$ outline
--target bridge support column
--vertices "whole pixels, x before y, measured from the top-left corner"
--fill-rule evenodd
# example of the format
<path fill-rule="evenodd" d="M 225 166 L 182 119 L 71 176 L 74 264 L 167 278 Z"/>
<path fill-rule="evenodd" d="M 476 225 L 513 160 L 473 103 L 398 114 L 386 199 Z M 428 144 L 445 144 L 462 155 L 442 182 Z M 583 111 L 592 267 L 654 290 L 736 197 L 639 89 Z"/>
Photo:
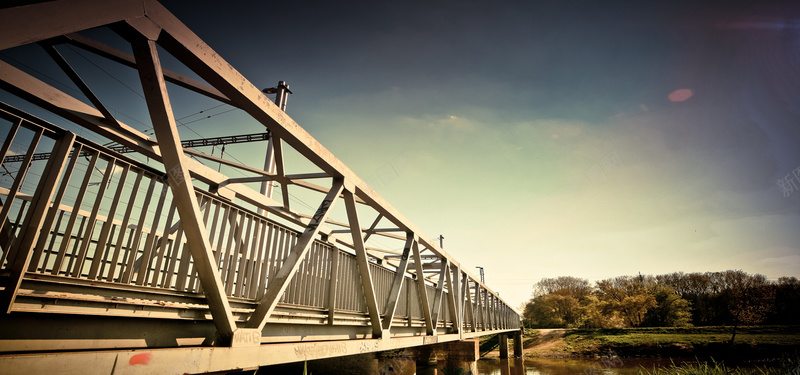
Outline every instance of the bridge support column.
<path fill-rule="evenodd" d="M 514 357 L 519 358 L 523 357 L 523 351 L 522 328 L 515 333 L 514 334 Z"/>
<path fill-rule="evenodd" d="M 476 361 L 480 358 L 479 341 L 477 338 L 472 340 L 456 341 L 435 345 L 434 350 L 439 357 L 444 359 L 444 373 L 477 373 L 477 365 Z"/>
<path fill-rule="evenodd" d="M 509 358 L 508 357 L 508 335 L 504 333 L 498 335 L 500 340 L 499 347 L 499 357 L 505 359 Z"/>
<path fill-rule="evenodd" d="M 377 374 L 382 375 L 392 375 L 397 374 L 408 375 L 412 375 L 417 372 L 416 359 L 417 356 L 415 352 L 411 350 L 400 350 L 398 351 L 393 351 L 381 352 L 374 354 L 378 361 L 378 369 Z"/>

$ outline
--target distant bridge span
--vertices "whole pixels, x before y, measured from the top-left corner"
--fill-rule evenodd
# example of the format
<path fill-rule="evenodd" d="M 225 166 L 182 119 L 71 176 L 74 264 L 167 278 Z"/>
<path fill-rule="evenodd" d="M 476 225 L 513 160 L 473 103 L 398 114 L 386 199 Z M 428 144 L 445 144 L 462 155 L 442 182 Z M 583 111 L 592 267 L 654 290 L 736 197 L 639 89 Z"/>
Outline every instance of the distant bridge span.
<path fill-rule="evenodd" d="M 84 96 L 74 97 L 17 61 L 0 61 L 0 132 L 3 136 L 0 197 L 0 373 L 46 371 L 96 373 L 213 372 L 417 346 L 520 330 L 520 315 L 388 203 L 155 0 L 64 0 L 0 9 L 0 51 L 39 44 Z M 267 128 L 271 136 L 275 170 L 231 162 L 181 145 L 167 82 L 239 109 Z M 122 122 L 58 51 L 65 45 L 137 70 L 156 138 Z M 132 48 L 133 55 L 100 43 L 79 32 L 96 28 L 110 29 Z M 84 129 L 85 138 L 11 105 L 13 100 Z M 196 74 L 204 83 L 162 68 L 160 48 Z M 316 193 L 316 207 L 306 211 L 290 204 L 288 190 Z M 292 149 L 317 169 L 290 171 L 283 159 Z M 251 186 L 265 181 L 281 188 L 281 201 L 274 200 Z M 196 160 L 240 170 L 246 177 L 230 177 Z M 103 139 L 135 152 L 124 155 L 91 139 Z"/>

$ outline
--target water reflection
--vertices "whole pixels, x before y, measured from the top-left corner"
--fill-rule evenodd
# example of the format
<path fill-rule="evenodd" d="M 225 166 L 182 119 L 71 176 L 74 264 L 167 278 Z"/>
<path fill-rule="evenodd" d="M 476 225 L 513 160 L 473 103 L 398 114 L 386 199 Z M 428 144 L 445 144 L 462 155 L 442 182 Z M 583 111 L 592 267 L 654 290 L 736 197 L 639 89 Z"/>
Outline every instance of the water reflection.
<path fill-rule="evenodd" d="M 573 358 L 561 359 L 528 358 L 524 359 L 511 359 L 507 360 L 497 359 L 480 359 L 477 364 L 477 373 L 481 375 L 562 375 L 580 374 L 593 375 L 636 375 L 641 368 L 651 369 L 655 367 L 666 367 L 672 363 L 670 359 L 646 358 L 626 358 L 618 362 L 613 363 L 599 359 L 581 359 Z M 676 361 L 677 364 L 684 361 Z"/>

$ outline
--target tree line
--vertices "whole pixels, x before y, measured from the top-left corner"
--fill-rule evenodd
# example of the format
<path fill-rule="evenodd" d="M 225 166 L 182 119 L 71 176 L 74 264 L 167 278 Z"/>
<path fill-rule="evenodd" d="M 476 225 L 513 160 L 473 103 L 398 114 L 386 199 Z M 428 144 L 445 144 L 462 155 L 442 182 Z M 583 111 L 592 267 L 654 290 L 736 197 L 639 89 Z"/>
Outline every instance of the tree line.
<path fill-rule="evenodd" d="M 532 298 L 525 304 L 523 316 L 525 326 L 535 328 L 614 328 L 637 327 L 679 327 L 721 325 L 729 325 L 735 328 L 740 325 L 777 324 L 800 324 L 800 281 L 795 277 L 782 277 L 775 281 L 771 281 L 761 274 L 749 274 L 740 270 L 729 270 L 722 272 L 688 273 L 679 272 L 653 276 L 621 276 L 598 281 L 592 286 L 588 280 L 569 276 L 542 279 L 534 287 Z"/>

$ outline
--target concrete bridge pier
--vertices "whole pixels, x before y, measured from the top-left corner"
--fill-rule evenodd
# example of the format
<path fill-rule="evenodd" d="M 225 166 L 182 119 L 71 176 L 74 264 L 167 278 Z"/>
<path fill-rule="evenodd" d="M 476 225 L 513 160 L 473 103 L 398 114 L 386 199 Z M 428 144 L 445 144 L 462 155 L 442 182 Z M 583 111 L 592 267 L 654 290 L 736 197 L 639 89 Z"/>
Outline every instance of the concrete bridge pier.
<path fill-rule="evenodd" d="M 480 357 L 478 339 L 435 344 L 373 353 L 368 353 L 307 361 L 306 365 L 308 372 L 317 375 L 337 374 L 368 375 L 433 375 L 442 373 L 441 369 L 448 373 L 477 373 L 477 361 Z M 303 362 L 267 367 L 263 369 L 268 373 L 302 373 Z"/>
<path fill-rule="evenodd" d="M 507 359 L 508 357 L 508 335 L 504 333 L 498 335 L 499 337 L 499 357 L 502 359 Z"/>
<path fill-rule="evenodd" d="M 479 344 L 479 339 L 474 339 L 470 340 L 458 341 L 434 345 L 434 349 L 444 361 L 444 373 L 458 373 L 458 370 L 462 370 L 461 373 L 470 374 L 468 373 L 477 374 L 477 361 L 480 357 Z"/>
<path fill-rule="evenodd" d="M 377 361 L 377 370 L 376 374 L 381 375 L 414 375 L 417 371 L 416 359 L 417 355 L 416 351 L 412 349 L 402 349 L 404 350 L 399 350 L 380 352 L 375 354 Z"/>
<path fill-rule="evenodd" d="M 513 343 L 514 357 L 519 358 L 523 357 L 522 348 L 523 350 L 522 335 L 522 330 L 514 332 L 510 334 L 513 335 Z M 498 335 L 499 339 L 499 357 L 503 359 L 509 358 L 509 354 L 508 345 L 509 334 L 504 333 Z"/>

